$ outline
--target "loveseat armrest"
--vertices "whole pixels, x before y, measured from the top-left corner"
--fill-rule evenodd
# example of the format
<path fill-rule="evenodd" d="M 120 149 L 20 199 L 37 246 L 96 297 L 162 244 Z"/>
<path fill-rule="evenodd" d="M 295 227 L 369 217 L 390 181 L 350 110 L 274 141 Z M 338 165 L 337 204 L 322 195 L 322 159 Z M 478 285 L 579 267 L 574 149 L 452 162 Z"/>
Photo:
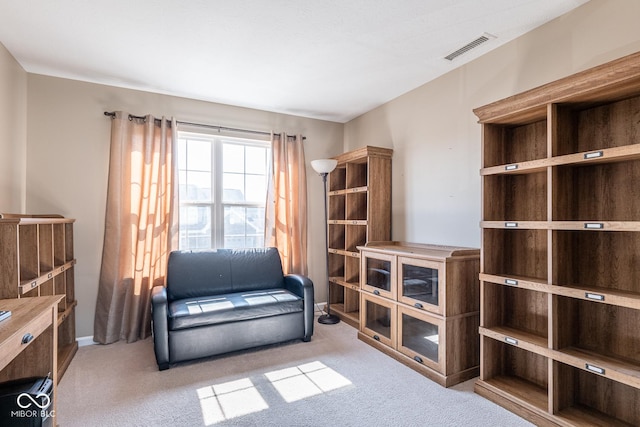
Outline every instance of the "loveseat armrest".
<path fill-rule="evenodd" d="M 314 320 L 314 291 L 313 282 L 308 277 L 297 274 L 289 274 L 284 276 L 284 280 L 285 288 L 303 299 L 304 327 L 305 330 L 304 341 L 310 341 L 312 334 L 313 336 Z"/>
<path fill-rule="evenodd" d="M 151 295 L 152 325 L 152 330 L 154 345 L 154 351 L 159 370 L 164 370 L 169 368 L 168 326 L 168 307 L 167 292 L 165 286 L 156 286 L 152 288 Z"/>

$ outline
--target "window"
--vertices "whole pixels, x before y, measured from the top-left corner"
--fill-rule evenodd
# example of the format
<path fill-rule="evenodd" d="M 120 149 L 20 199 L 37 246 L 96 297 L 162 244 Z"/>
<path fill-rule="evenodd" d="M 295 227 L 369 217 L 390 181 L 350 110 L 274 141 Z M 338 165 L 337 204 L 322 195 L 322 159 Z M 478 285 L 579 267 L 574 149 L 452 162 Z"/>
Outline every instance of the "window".
<path fill-rule="evenodd" d="M 180 249 L 263 247 L 264 241 L 265 206 L 267 186 L 267 178 L 270 162 L 270 145 L 268 141 L 235 138 L 188 132 L 178 132 L 179 197 L 180 211 Z"/>

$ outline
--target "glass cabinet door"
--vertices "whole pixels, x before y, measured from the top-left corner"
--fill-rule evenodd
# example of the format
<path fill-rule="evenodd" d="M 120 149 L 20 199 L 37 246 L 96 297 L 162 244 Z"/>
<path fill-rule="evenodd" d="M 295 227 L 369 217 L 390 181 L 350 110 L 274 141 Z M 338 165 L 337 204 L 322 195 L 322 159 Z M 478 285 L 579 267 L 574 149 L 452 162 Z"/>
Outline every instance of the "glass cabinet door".
<path fill-rule="evenodd" d="M 443 340 L 444 338 L 442 324 L 441 320 L 424 312 L 420 312 L 406 307 L 398 306 L 398 318 L 399 330 L 397 339 L 398 350 L 420 363 L 437 370 L 442 373 L 443 357 L 441 353 L 445 347 Z"/>
<path fill-rule="evenodd" d="M 361 268 L 362 288 L 366 291 L 395 300 L 395 278 L 396 272 L 395 257 L 384 254 L 370 253 L 363 251 L 361 255 Z"/>
<path fill-rule="evenodd" d="M 442 310 L 444 295 L 444 272 L 443 263 L 420 259 L 416 259 L 404 257 L 399 257 L 398 265 L 399 300 L 404 303 L 418 308 L 442 314 Z"/>
<path fill-rule="evenodd" d="M 363 333 L 388 346 L 395 348 L 396 320 L 396 304 L 386 299 L 363 293 L 361 295 L 361 309 L 360 328 Z"/>

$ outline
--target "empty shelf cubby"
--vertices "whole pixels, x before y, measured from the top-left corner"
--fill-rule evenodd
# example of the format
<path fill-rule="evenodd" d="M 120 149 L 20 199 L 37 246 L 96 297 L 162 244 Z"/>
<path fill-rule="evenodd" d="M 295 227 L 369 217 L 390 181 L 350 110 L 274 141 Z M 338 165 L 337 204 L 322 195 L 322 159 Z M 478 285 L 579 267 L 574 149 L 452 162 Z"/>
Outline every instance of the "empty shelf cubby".
<path fill-rule="evenodd" d="M 483 244 L 485 253 L 482 273 L 506 276 L 515 276 L 546 280 L 548 268 L 547 263 L 548 254 L 547 241 L 547 231 L 536 229 L 483 229 Z"/>
<path fill-rule="evenodd" d="M 547 118 L 530 123 L 518 124 L 489 124 L 484 127 L 483 143 L 484 147 L 484 156 L 483 167 L 489 167 L 523 162 L 527 161 L 543 159 L 547 157 Z"/>

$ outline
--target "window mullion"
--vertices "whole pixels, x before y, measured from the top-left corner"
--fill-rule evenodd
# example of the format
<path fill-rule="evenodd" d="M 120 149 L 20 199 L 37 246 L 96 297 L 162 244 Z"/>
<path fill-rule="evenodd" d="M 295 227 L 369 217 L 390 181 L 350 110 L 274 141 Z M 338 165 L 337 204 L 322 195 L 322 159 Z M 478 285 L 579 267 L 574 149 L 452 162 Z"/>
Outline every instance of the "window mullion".
<path fill-rule="evenodd" d="M 213 185 L 214 193 L 213 213 L 215 218 L 214 223 L 212 240 L 215 244 L 216 248 L 224 248 L 224 217 L 223 194 L 223 145 L 221 140 L 216 138 L 213 143 L 213 166 L 214 172 L 212 175 L 214 181 Z"/>

